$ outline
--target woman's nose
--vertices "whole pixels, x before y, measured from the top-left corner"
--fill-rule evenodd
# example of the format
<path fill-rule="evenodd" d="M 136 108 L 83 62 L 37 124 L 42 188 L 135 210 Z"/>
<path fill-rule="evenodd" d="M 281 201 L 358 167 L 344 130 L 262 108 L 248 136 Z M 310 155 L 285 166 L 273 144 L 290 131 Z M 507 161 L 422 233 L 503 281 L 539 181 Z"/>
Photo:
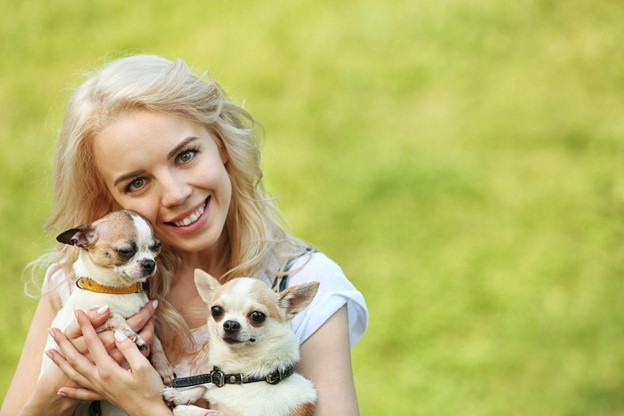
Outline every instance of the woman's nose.
<path fill-rule="evenodd" d="M 184 179 L 181 175 L 170 174 L 164 179 L 161 184 L 163 188 L 162 195 L 162 205 L 166 207 L 174 207 L 182 204 L 192 195 L 192 188 Z"/>

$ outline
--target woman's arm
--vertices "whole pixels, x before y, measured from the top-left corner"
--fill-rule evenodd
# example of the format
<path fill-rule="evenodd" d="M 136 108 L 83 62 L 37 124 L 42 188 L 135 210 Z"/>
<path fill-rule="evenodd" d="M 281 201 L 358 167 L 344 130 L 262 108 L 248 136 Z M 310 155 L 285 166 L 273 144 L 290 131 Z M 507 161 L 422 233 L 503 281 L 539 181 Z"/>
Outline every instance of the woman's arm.
<path fill-rule="evenodd" d="M 2 416 L 51 414 L 56 415 L 70 414 L 78 402 L 57 395 L 58 388 L 71 382 L 55 366 L 51 366 L 39 383 L 39 375 L 44 347 L 47 341 L 49 327 L 56 313 L 50 296 L 55 296 L 51 294 L 40 299 L 39 303 L 33 318 L 18 365 L 0 412 Z"/>
<path fill-rule="evenodd" d="M 352 371 L 349 340 L 347 308 L 344 306 L 331 317 L 311 336 L 301 345 L 301 360 L 296 369 L 305 377 L 311 380 L 316 386 L 319 396 L 316 413 L 318 415 L 359 415 L 359 412 Z"/>

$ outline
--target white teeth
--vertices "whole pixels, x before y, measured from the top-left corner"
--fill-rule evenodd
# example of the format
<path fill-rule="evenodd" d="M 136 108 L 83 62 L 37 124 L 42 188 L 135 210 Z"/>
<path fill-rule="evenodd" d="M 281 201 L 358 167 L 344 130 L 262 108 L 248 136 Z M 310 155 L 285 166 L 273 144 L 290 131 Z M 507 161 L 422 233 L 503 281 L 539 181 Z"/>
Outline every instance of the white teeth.
<path fill-rule="evenodd" d="M 182 220 L 173 222 L 173 224 L 179 227 L 186 226 L 187 226 L 193 223 L 199 219 L 199 217 L 203 214 L 205 209 L 205 205 L 202 205 L 195 211 L 187 217 Z"/>

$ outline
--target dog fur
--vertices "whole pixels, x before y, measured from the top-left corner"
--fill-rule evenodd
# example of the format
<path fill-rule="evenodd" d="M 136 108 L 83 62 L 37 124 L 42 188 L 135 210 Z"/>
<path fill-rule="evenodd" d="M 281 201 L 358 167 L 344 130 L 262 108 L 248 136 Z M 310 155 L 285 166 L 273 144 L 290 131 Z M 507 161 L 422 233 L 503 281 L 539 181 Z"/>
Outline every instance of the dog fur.
<path fill-rule="evenodd" d="M 298 362 L 300 357 L 298 340 L 290 328 L 290 320 L 309 305 L 318 290 L 319 282 L 309 282 L 294 286 L 278 294 L 261 281 L 250 278 L 236 278 L 222 285 L 214 278 L 201 270 L 195 270 L 195 281 L 199 294 L 209 306 L 211 314 L 208 320 L 209 332 L 208 365 L 217 367 L 227 374 L 242 374 L 249 377 L 264 377 L 278 368 L 284 369 Z M 169 404 L 175 404 L 174 415 L 179 416 L 210 415 L 250 415 L 298 416 L 313 415 L 317 396 L 313 383 L 299 374 L 295 373 L 272 386 L 264 381 L 242 384 L 227 384 L 220 388 L 210 383 L 182 390 L 167 387 L 163 392 L 163 397 Z M 203 399 L 210 402 L 211 410 L 189 405 Z"/>
<path fill-rule="evenodd" d="M 159 254 L 160 242 L 154 237 L 152 228 L 147 219 L 132 211 L 120 210 L 112 212 L 92 223 L 79 226 L 66 231 L 57 236 L 57 241 L 79 247 L 80 251 L 78 259 L 73 265 L 74 278 L 87 277 L 102 285 L 112 287 L 122 287 L 129 286 L 137 282 L 144 282 L 156 273 L 155 257 Z M 126 294 L 99 293 L 75 288 L 64 306 L 60 309 L 51 325 L 62 330 L 75 321 L 75 309 L 87 310 L 106 305 L 110 308 L 110 315 L 106 323 L 98 328 L 98 333 L 105 330 L 120 331 L 134 341 L 139 348 L 148 348 L 146 343 L 127 323 L 125 319 L 135 314 L 149 301 L 145 292 Z M 167 359 L 160 341 L 155 335 L 151 348 L 150 361 L 161 376 L 165 384 L 170 384 L 174 376 L 172 367 Z M 40 375 L 53 363 L 44 353 Z M 45 349 L 57 348 L 55 341 L 49 336 Z"/>

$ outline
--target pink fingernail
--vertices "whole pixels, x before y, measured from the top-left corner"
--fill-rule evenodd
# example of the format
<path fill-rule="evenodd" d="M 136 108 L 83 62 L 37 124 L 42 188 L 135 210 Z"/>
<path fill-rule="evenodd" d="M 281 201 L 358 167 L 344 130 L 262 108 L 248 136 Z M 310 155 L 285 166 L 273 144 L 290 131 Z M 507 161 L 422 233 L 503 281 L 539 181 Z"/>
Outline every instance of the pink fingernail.
<path fill-rule="evenodd" d="M 46 355 L 47 356 L 51 359 L 53 358 L 52 354 L 50 350 L 45 350 L 44 352 Z"/>
<path fill-rule="evenodd" d="M 153 300 L 152 303 L 153 309 L 156 310 L 159 304 L 159 301 L 157 300 Z"/>
<path fill-rule="evenodd" d="M 54 336 L 54 332 L 52 328 L 48 329 L 48 331 L 50 335 L 50 336 L 54 338 L 55 334 Z"/>
<path fill-rule="evenodd" d="M 127 337 L 123 332 L 119 331 L 115 331 L 114 336 L 117 341 L 118 342 L 122 342 L 126 340 L 127 338 Z"/>
<path fill-rule="evenodd" d="M 97 309 L 97 314 L 101 315 L 105 314 L 109 307 L 108 305 L 104 305 Z"/>
<path fill-rule="evenodd" d="M 57 390 L 57 395 L 63 396 L 64 397 L 68 397 L 66 393 L 60 390 L 58 392 Z"/>

